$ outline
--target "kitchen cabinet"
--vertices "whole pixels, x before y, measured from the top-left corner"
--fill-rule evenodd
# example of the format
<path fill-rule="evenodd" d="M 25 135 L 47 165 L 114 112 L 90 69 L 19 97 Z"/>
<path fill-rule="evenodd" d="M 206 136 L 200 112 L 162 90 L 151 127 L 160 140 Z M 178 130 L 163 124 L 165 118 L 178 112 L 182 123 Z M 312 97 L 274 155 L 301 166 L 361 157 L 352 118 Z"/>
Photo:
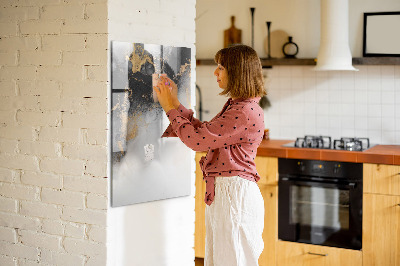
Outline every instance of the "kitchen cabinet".
<path fill-rule="evenodd" d="M 363 266 L 377 265 L 400 266 L 400 196 L 384 195 L 365 193 L 363 199 L 364 208 L 363 217 Z"/>
<path fill-rule="evenodd" d="M 363 168 L 364 174 L 363 217 L 363 266 L 381 265 L 400 266 L 400 166 L 377 164 L 364 164 Z"/>
<path fill-rule="evenodd" d="M 196 166 L 195 177 L 196 175 L 195 185 L 196 189 L 195 196 L 195 257 L 204 258 L 205 254 L 205 206 L 204 197 L 206 189 L 205 183 L 203 180 L 203 174 L 199 166 L 199 162 L 202 156 L 204 156 L 207 154 L 204 152 L 197 152 L 195 156 Z"/>
<path fill-rule="evenodd" d="M 297 266 L 339 266 L 362 266 L 362 252 L 355 250 L 337 248 L 306 244 L 283 241 L 278 241 L 277 246 L 277 266 L 286 266 L 290 265 Z"/>
<path fill-rule="evenodd" d="M 264 215 L 265 224 L 263 233 L 264 249 L 259 259 L 259 266 L 276 265 L 275 254 L 276 256 L 277 228 L 277 209 L 278 199 L 277 195 L 278 167 L 278 162 L 277 158 L 257 156 L 255 160 L 257 170 L 261 177 L 258 183 L 261 192 L 264 199 L 265 217 Z M 205 187 L 205 183 L 202 179 L 203 175 L 198 163 L 201 157 L 206 155 L 204 153 L 196 153 L 195 159 L 196 161 L 196 179 L 195 210 L 196 214 L 195 223 L 195 257 L 204 258 L 205 252 L 205 205 L 204 201 Z"/>
<path fill-rule="evenodd" d="M 270 157 L 258 156 L 255 159 L 257 170 L 260 176 L 260 180 L 258 182 L 259 187 L 264 200 L 264 208 L 265 212 L 264 217 L 264 228 L 263 233 L 264 249 L 259 259 L 259 266 L 276 265 L 276 251 L 277 233 L 278 193 L 278 159 Z"/>
<path fill-rule="evenodd" d="M 277 185 L 278 183 L 278 158 L 259 156 L 255 157 L 255 162 L 257 170 L 261 178 L 258 182 L 259 185 Z"/>
<path fill-rule="evenodd" d="M 395 165 L 373 164 L 363 164 L 363 184 L 364 193 L 373 193 L 389 195 L 400 195 L 400 166 Z"/>
<path fill-rule="evenodd" d="M 259 266 L 265 266 L 276 265 L 276 254 L 277 232 L 277 208 L 278 198 L 277 196 L 278 190 L 277 186 L 259 185 L 264 201 L 265 214 L 264 217 L 264 228 L 263 233 L 264 249 L 259 259 Z"/>

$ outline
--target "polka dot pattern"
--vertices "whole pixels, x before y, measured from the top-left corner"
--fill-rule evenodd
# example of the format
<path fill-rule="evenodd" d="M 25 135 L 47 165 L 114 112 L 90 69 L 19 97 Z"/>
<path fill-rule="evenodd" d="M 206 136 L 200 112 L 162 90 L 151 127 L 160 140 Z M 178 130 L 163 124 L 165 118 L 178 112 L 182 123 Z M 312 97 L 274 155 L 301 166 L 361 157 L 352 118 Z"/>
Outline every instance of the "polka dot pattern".
<path fill-rule="evenodd" d="M 260 98 L 251 98 L 247 99 L 229 99 L 221 110 L 213 119 L 208 122 L 203 122 L 193 117 L 193 111 L 186 109 L 182 104 L 176 109 L 171 110 L 166 114 L 171 123 L 165 131 L 162 137 L 179 137 L 184 144 L 195 151 L 208 151 L 206 156 L 200 160 L 200 166 L 203 172 L 203 178 L 206 183 L 206 191 L 205 200 L 206 204 L 210 205 L 214 198 L 214 182 L 216 176 L 239 176 L 251 181 L 256 182 L 260 179 L 255 166 L 254 159 L 256 155 L 257 149 L 263 138 L 264 127 L 264 120 L 263 111 L 258 104 Z"/>

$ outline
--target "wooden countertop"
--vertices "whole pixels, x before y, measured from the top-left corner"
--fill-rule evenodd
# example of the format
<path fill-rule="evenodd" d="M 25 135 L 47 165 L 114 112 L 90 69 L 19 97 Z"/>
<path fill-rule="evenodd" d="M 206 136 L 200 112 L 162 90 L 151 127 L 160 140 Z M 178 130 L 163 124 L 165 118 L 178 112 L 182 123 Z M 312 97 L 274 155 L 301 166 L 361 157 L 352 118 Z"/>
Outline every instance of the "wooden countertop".
<path fill-rule="evenodd" d="M 257 156 L 263 156 L 283 158 L 318 160 L 365 163 L 385 164 L 394 165 L 400 165 L 400 145 L 376 145 L 369 149 L 362 152 L 352 151 L 330 150 L 306 148 L 302 148 L 282 147 L 282 145 L 295 141 L 293 140 L 263 140 L 257 151 Z"/>

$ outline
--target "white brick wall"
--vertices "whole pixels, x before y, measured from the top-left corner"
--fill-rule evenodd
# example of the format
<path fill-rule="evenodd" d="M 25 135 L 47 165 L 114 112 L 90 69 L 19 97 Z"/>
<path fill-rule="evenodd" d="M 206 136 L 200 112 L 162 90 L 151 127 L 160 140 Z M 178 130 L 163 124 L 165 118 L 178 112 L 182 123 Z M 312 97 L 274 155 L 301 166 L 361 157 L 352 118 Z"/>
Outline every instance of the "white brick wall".
<path fill-rule="evenodd" d="M 1 0 L 0 6 L 0 149 L 0 265 L 106 265 L 106 244 L 110 245 L 107 235 L 108 189 L 107 174 L 107 97 L 109 32 L 113 32 L 113 38 L 124 40 L 127 32 L 136 37 L 134 41 L 192 47 L 194 61 L 194 35 L 195 0 L 112 2 L 122 7 L 126 4 L 133 8 L 125 9 L 129 23 L 116 19 L 113 24 L 108 22 L 109 0 Z M 185 220 L 185 243 L 193 242 L 194 214 L 194 198 L 176 199 L 164 206 L 163 202 L 155 204 L 157 210 L 176 211 L 176 201 L 189 211 L 187 215 L 170 213 L 172 219 Z M 184 255 L 171 260 L 172 265 L 187 265 L 193 262 L 193 248 L 185 245 Z M 169 254 L 175 254 L 172 245 L 165 244 L 160 248 Z M 169 232 L 181 231 L 182 226 L 169 224 Z M 139 206 L 134 213 L 136 218 L 142 211 Z M 130 29 L 125 32 L 118 31 L 121 26 Z M 193 67 L 192 77 L 195 81 L 195 72 Z M 174 247 L 182 253 L 181 247 Z"/>
<path fill-rule="evenodd" d="M 107 162 L 106 139 L 107 133 L 107 51 L 108 47 L 107 24 L 107 0 L 1 0 L 0 5 L 0 197 L 0 265 L 106 265 L 106 244 L 107 182 L 105 169 Z"/>

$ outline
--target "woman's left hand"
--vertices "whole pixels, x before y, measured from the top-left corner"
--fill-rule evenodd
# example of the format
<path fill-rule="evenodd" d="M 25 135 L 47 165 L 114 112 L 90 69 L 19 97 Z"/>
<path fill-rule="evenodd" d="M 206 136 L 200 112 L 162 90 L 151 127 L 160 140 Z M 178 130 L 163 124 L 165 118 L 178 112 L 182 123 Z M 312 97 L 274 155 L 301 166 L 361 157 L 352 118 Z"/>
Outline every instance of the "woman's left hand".
<path fill-rule="evenodd" d="M 160 82 L 158 82 L 157 86 L 154 86 L 153 88 L 157 95 L 158 100 L 161 106 L 167 114 L 168 110 L 175 109 L 175 108 L 173 104 L 173 101 L 171 93 L 171 84 L 170 79 L 164 76 L 160 76 Z"/>

